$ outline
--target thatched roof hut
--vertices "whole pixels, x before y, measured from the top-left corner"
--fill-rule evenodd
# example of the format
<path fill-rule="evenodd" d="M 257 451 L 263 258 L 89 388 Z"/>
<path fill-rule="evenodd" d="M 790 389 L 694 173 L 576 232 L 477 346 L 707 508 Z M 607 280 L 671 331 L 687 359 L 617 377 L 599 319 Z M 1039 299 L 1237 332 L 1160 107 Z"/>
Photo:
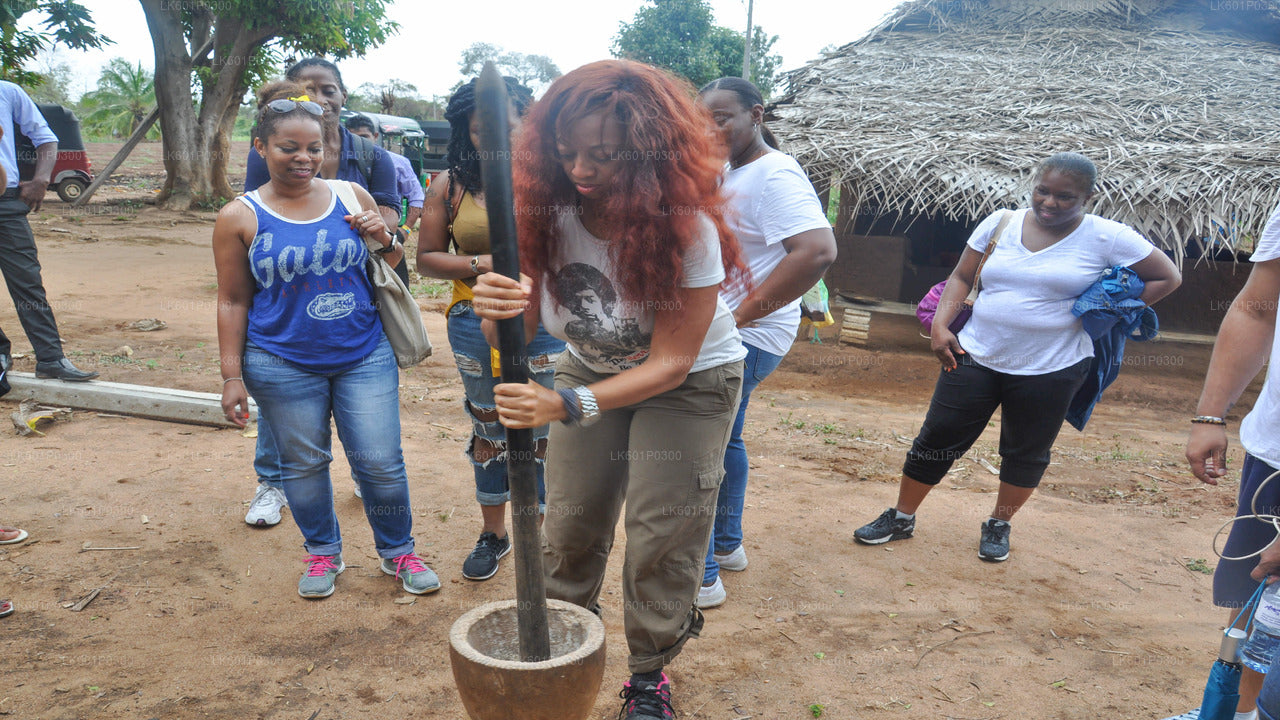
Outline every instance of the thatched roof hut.
<path fill-rule="evenodd" d="M 1098 163 L 1101 183 L 1094 212 L 1132 225 L 1180 259 L 1189 244 L 1192 251 L 1207 238 L 1236 250 L 1249 250 L 1280 197 L 1280 0 L 915 0 L 905 3 L 866 36 L 788 75 L 788 89 L 771 110 L 771 126 L 818 184 L 839 178 L 865 215 L 934 216 L 970 224 L 993 210 L 1027 202 L 1032 167 L 1054 151 L 1081 151 Z"/>

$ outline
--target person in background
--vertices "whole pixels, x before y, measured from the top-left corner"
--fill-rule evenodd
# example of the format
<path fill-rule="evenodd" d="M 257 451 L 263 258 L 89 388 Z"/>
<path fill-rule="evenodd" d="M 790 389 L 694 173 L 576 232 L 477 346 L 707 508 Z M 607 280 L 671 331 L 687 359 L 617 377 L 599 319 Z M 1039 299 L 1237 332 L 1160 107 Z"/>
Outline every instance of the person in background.
<path fill-rule="evenodd" d="M 0 524 L 0 545 L 7 545 L 21 543 L 29 537 L 29 533 L 25 530 Z M 0 600 L 0 617 L 5 617 L 14 613 L 14 604 L 8 600 Z M 7 183 L 8 172 L 4 166 L 0 163 L 0 188 Z M 7 368 L 0 368 L 0 381 L 7 372 Z"/>
<path fill-rule="evenodd" d="M 39 210 L 49 184 L 57 153 L 57 137 L 48 126 L 38 108 L 20 86 L 0 80 L 0 164 L 5 174 L 4 190 L 0 198 L 0 267 L 20 322 L 36 356 L 35 376 L 39 378 L 53 378 L 76 382 L 86 381 L 97 377 L 98 373 L 79 369 L 66 358 L 55 319 L 44 289 L 34 236 L 27 218 L 30 212 Z M 30 180 L 20 181 L 17 159 L 15 131 L 20 131 L 32 141 L 36 154 L 34 175 Z M 7 336 L 0 330 L 0 372 L 7 372 L 13 365 L 11 343 Z"/>
<path fill-rule="evenodd" d="M 475 109 L 475 79 L 461 86 L 450 98 L 444 115 L 452 128 L 446 158 L 448 168 L 429 187 L 418 243 L 417 269 L 421 275 L 453 280 L 453 295 L 446 311 L 449 340 L 464 388 L 464 408 L 474 427 L 466 452 L 473 466 L 476 497 L 481 509 L 482 527 L 478 542 L 463 563 L 462 575 L 469 580 L 487 580 L 497 572 L 500 559 L 511 551 L 505 520 L 509 495 L 505 430 L 499 421 L 493 390 L 501 380 L 492 359 L 493 352 L 481 330 L 481 320 L 473 307 L 472 287 L 479 275 L 492 271 L 488 219 L 481 182 L 478 142 L 479 125 Z M 552 387 L 555 362 L 565 345 L 540 326 L 528 346 L 532 378 L 543 386 Z M 506 78 L 510 119 L 514 129 L 532 101 L 531 92 L 511 78 Z M 544 424 L 534 429 L 539 501 L 544 500 L 544 466 L 548 428 Z"/>
<path fill-rule="evenodd" d="M 743 571 L 749 563 L 743 545 L 742 519 L 749 471 L 748 456 L 742 436 L 751 391 L 778 366 L 796 338 L 800 322 L 800 297 L 820 280 L 836 256 L 836 240 L 826 213 L 804 171 L 792 157 L 778 150 L 778 143 L 763 121 L 763 98 L 755 85 L 741 78 L 727 77 L 710 82 L 700 90 L 700 100 L 724 135 L 730 153 L 724 188 L 729 204 L 728 222 L 740 244 L 755 287 L 749 295 L 738 286 L 724 293 L 746 350 L 742 396 L 725 456 L 725 478 L 719 490 L 714 529 L 697 603 L 700 608 L 716 607 L 725 601 L 727 594 L 718 570 Z"/>
<path fill-rule="evenodd" d="M 321 57 L 304 58 L 287 70 L 286 78 L 301 85 L 309 99 L 323 108 L 324 158 L 318 177 L 351 181 L 367 190 L 377 203 L 378 212 L 389 228 L 397 227 L 400 213 L 400 196 L 391 154 L 365 139 L 350 133 L 339 121 L 339 114 L 347 99 L 347 93 L 337 66 Z M 245 523 L 257 527 L 274 526 L 280 522 L 282 509 L 289 506 L 280 481 L 279 457 L 268 428 L 262 426 L 260 418 L 254 466 L 259 485 L 245 515 Z M 251 148 L 248 157 L 244 190 L 249 193 L 270 180 L 265 161 Z M 397 274 L 408 284 L 407 264 L 401 259 L 395 266 Z M 361 495 L 358 482 L 355 486 L 356 496 Z"/>
<path fill-rule="evenodd" d="M 410 160 L 399 153 L 387 151 L 395 166 L 397 185 L 403 203 L 407 204 L 407 209 L 401 219 L 402 241 L 406 239 L 407 233 L 415 228 L 422 213 L 424 198 L 424 190 L 415 173 Z M 349 131 L 374 143 L 379 145 L 380 135 L 374 121 L 366 115 L 358 114 L 346 120 L 346 127 Z"/>
<path fill-rule="evenodd" d="M 625 506 L 626 554 L 622 570 L 622 598 L 631 676 L 623 687 L 620 720 L 675 719 L 666 667 L 702 628 L 704 618 L 695 605 L 730 433 L 740 394 L 744 348 L 719 286 L 727 279 L 748 282 L 738 246 L 723 219 L 720 186 L 723 155 L 708 114 L 694 102 L 694 88 L 664 71 L 633 61 L 613 60 L 589 64 L 560 77 L 531 109 L 515 147 L 515 184 L 522 266 L 530 273 L 519 282 L 493 272 L 482 274 L 474 286 L 475 307 L 490 345 L 497 346 L 496 320 L 523 315 L 527 337 L 534 338 L 539 320 L 568 346 L 556 364 L 555 391 L 536 383 L 497 385 L 495 392 L 500 423 L 511 428 L 535 428 L 552 422 L 547 454 L 544 562 L 547 596 L 597 610 L 617 521 Z"/>
<path fill-rule="evenodd" d="M 996 408 L 1001 407 L 1000 482 L 992 516 L 981 524 L 978 554 L 984 561 L 1001 562 L 1009 558 L 1010 521 L 1035 490 L 1049 464 L 1052 448 L 1072 401 L 1090 369 L 1094 346 L 1080 319 L 1072 313 L 1073 302 L 1113 266 L 1130 266 L 1145 285 L 1140 300 L 1149 306 L 1178 288 L 1182 276 L 1168 257 L 1130 227 L 1084 211 L 1096 188 L 1097 169 L 1089 159 L 1076 153 L 1059 153 L 1045 160 L 1035 172 L 1029 210 L 998 211 L 979 223 L 947 282 L 932 324 L 931 345 L 942 366 L 928 412 L 904 464 L 897 504 L 854 532 L 856 541 L 873 545 L 912 537 L 916 510 L 950 468 L 980 438 Z M 1011 218 L 981 272 L 981 290 L 970 318 L 957 335 L 948 328 L 973 285 L 981 258 L 1005 213 Z"/>
<path fill-rule="evenodd" d="M 330 421 L 335 423 L 361 491 L 383 573 L 397 577 L 406 593 L 423 594 L 439 590 L 439 578 L 414 553 L 411 506 L 400 437 L 399 370 L 376 309 L 366 269 L 369 242 L 392 263 L 404 250 L 379 214 L 369 192 L 345 180 L 321 180 L 317 174 L 324 161 L 322 107 L 306 99 L 298 85 L 284 81 L 262 88 L 253 146 L 268 168 L 269 182 L 227 204 L 220 212 L 212 236 L 218 280 L 218 339 L 223 380 L 222 405 L 228 420 L 243 427 L 248 417 L 248 396 L 254 396 L 277 448 L 282 484 L 308 553 L 307 568 L 297 587 L 303 598 L 326 598 L 334 592 L 336 576 L 344 570 L 342 540 L 332 498 Z M 339 195 L 343 182 L 350 186 L 362 209 L 350 211 Z"/>
<path fill-rule="evenodd" d="M 1248 279 L 1223 318 L 1215 343 L 1201 396 L 1192 423 L 1185 454 L 1195 477 L 1212 486 L 1226 475 L 1227 417 L 1230 409 L 1265 364 L 1269 369 L 1256 403 L 1240 423 L 1239 440 L 1246 453 L 1241 472 L 1236 516 L 1251 515 L 1260 484 L 1280 471 L 1280 379 L 1271 372 L 1280 362 L 1280 338 L 1275 331 L 1280 293 L 1280 206 L 1270 217 L 1250 259 L 1252 264 Z M 1231 620 L 1248 601 L 1260 580 L 1280 573 L 1280 553 L 1274 524 L 1249 517 L 1233 523 L 1221 555 L 1228 557 L 1241 557 L 1265 550 L 1257 560 L 1220 560 L 1213 574 L 1213 601 L 1216 606 L 1232 608 Z M 1243 720 L 1252 718 L 1264 676 L 1247 667 L 1243 671 L 1236 717 Z M 1280 514 L 1280 478 L 1271 479 L 1256 500 L 1258 514 Z M 1280 701 L 1280 687 L 1271 692 L 1272 702 Z M 1274 718 L 1280 709 L 1273 704 L 1269 714 Z"/>

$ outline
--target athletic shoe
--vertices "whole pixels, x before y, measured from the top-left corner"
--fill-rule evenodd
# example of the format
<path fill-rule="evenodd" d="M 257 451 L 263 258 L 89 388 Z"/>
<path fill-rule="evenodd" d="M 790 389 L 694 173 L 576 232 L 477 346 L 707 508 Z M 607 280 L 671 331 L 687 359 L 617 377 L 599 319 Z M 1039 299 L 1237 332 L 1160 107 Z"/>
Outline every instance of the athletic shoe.
<path fill-rule="evenodd" d="M 862 543 L 874 545 L 896 540 L 906 539 L 913 536 L 915 522 L 915 518 L 905 519 L 898 518 L 896 509 L 888 507 L 876 520 L 863 526 L 855 531 L 854 535 L 856 540 Z"/>
<path fill-rule="evenodd" d="M 739 572 L 745 570 L 749 563 L 743 546 L 740 544 L 735 550 L 730 553 L 722 555 L 717 553 L 713 553 L 713 558 L 717 563 L 721 569 L 735 572 Z"/>
<path fill-rule="evenodd" d="M 718 576 L 711 586 L 701 586 L 694 604 L 700 609 L 707 609 L 717 607 L 723 604 L 727 598 L 727 593 L 720 578 Z"/>
<path fill-rule="evenodd" d="M 354 497 L 362 499 L 362 491 L 358 482 L 354 483 Z"/>
<path fill-rule="evenodd" d="M 404 591 L 418 595 L 426 594 L 439 590 L 441 586 L 438 576 L 415 555 L 410 553 L 389 559 L 383 559 L 380 564 L 382 572 L 400 578 Z"/>
<path fill-rule="evenodd" d="M 625 685 L 619 695 L 623 701 L 623 706 L 618 716 L 619 720 L 674 720 L 676 715 L 671 703 L 670 680 L 663 672 L 659 682 L 640 680 L 634 675 Z"/>
<path fill-rule="evenodd" d="M 1009 555 L 1009 537 L 1011 528 L 1010 523 L 990 518 L 982 523 L 981 537 L 979 548 L 979 557 L 984 560 L 992 562 L 1000 562 L 1006 560 Z"/>
<path fill-rule="evenodd" d="M 281 522 L 281 509 L 288 506 L 288 502 L 283 492 L 279 489 L 264 483 L 259 483 L 256 493 L 250 504 L 249 509 L 244 519 L 247 524 L 262 527 L 273 526 Z"/>
<path fill-rule="evenodd" d="M 308 568 L 298 584 L 298 594 L 305 598 L 323 598 L 334 594 L 336 576 L 346 569 L 340 554 L 332 556 L 312 555 L 307 557 Z"/>
<path fill-rule="evenodd" d="M 476 545 L 464 562 L 462 572 L 464 578 L 477 581 L 487 580 L 495 575 L 499 567 L 499 560 L 510 552 L 511 546 L 509 537 L 498 538 L 494 532 L 482 532 Z"/>

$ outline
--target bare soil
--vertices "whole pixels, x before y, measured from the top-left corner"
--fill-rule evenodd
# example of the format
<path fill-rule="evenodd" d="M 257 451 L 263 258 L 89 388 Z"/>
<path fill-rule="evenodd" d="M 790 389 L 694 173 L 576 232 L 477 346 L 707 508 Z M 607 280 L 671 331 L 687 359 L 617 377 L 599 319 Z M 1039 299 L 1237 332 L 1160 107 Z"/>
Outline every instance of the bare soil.
<path fill-rule="evenodd" d="M 792 718 L 1162 718 L 1197 706 L 1226 612 L 1211 607 L 1211 538 L 1234 507 L 1235 480 L 1210 489 L 1193 480 L 1182 457 L 1185 434 L 1209 354 L 1208 346 L 1156 343 L 1131 347 L 1127 366 L 1083 434 L 1065 428 L 1044 485 L 1014 523 L 1012 557 L 1002 565 L 983 564 L 976 555 L 979 524 L 991 510 L 997 480 L 977 459 L 997 464 L 998 419 L 921 510 L 915 539 L 874 548 L 856 545 L 851 532 L 892 503 L 903 456 L 924 414 L 938 368 L 912 318 L 876 315 L 869 349 L 838 345 L 828 327 L 819 346 L 801 340 L 752 400 L 746 435 L 754 468 L 745 525 L 750 568 L 723 575 L 730 601 L 708 613 L 705 631 L 670 668 L 679 717 L 725 720 Z M 372 539 L 341 459 L 335 462 L 337 510 L 346 532 L 348 569 L 329 600 L 305 601 L 294 592 L 305 554 L 291 519 L 264 531 L 241 522 L 253 489 L 252 440 L 235 431 L 78 412 L 38 437 L 0 436 L 0 521 L 29 529 L 28 543 L 0 548 L 0 596 L 14 599 L 18 612 L 0 622 L 0 715 L 16 718 L 465 718 L 448 664 L 447 633 L 466 609 L 515 595 L 510 561 L 487 583 L 462 580 L 459 567 L 480 531 L 469 466 L 462 452 L 469 429 L 444 329 L 441 288 L 423 283 L 418 286 L 437 354 L 402 376 L 403 435 L 420 553 L 443 577 L 443 591 L 412 601 L 378 569 Z M 70 356 L 107 380 L 215 392 L 219 386 L 210 241 L 214 213 L 159 211 L 151 202 L 163 178 L 158 143 L 148 144 L 84 210 L 73 211 L 50 194 L 44 210 L 32 217 L 52 303 Z M 609 666 L 592 718 L 614 718 L 626 672 L 619 576 L 622 532 L 603 594 Z M 2 303 L 0 324 L 15 340 L 18 371 L 32 371 L 34 362 L 10 304 Z M 164 330 L 139 333 L 128 325 L 146 317 L 165 321 Z M 104 166 L 115 146 L 90 146 L 95 168 Z M 99 595 L 78 612 L 66 606 L 96 590 Z"/>

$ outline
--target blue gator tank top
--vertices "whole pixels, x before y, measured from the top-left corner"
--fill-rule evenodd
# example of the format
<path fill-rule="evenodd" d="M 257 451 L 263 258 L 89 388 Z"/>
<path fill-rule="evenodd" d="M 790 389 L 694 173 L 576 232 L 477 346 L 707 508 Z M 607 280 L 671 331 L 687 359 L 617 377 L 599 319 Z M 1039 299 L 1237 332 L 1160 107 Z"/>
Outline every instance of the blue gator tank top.
<path fill-rule="evenodd" d="M 257 232 L 248 253 L 256 289 L 248 315 L 247 340 L 305 370 L 320 373 L 341 371 L 354 365 L 374 351 L 383 333 L 365 268 L 368 255 L 363 241 L 342 217 L 347 213 L 331 187 L 329 208 L 321 217 L 308 221 L 295 221 L 279 216 L 262 202 L 257 189 L 239 197 L 257 214 Z"/>

